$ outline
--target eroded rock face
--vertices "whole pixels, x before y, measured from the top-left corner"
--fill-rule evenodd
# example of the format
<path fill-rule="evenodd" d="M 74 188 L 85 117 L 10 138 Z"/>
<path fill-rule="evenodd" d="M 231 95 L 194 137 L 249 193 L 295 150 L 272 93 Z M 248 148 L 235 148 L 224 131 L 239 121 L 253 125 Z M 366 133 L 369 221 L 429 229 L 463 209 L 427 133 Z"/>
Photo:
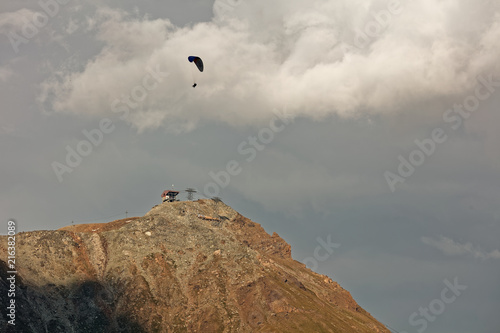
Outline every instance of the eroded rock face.
<path fill-rule="evenodd" d="M 302 264 L 292 259 L 290 245 L 275 233 L 271 236 L 258 224 L 244 217 L 223 203 L 210 200 L 167 203 L 154 207 L 145 217 L 125 219 L 104 224 L 79 225 L 66 227 L 56 231 L 38 231 L 17 234 L 16 257 L 17 261 L 16 326 L 7 325 L 7 317 L 0 318 L 0 332 L 7 332 L 173 332 L 390 332 L 357 305 L 349 293 L 328 277 L 314 273 Z M 7 306 L 7 267 L 4 261 L 0 261 L 0 300 L 2 309 Z M 6 237 L 0 237 L 0 259 L 6 258 Z"/>

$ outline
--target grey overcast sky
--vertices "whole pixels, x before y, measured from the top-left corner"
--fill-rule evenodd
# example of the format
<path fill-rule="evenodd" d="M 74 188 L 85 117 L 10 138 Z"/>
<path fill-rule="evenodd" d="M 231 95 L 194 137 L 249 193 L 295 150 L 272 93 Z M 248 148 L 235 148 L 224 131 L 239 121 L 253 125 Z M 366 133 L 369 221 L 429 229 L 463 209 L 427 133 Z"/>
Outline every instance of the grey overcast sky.
<path fill-rule="evenodd" d="M 197 188 L 199 197 L 220 196 L 227 204 L 291 243 L 294 258 L 341 283 L 370 314 L 399 332 L 500 333 L 500 60 L 500 1 L 370 0 L 215 0 L 148 0 L 140 1 L 3 0 L 0 9 L 0 95 L 1 99 L 0 146 L 0 208 L 2 221 L 16 219 L 20 231 L 55 229 L 74 223 L 104 222 L 132 215 L 141 215 L 160 202 L 160 193 L 174 184 L 176 189 Z M 201 74 L 186 60 L 192 54 L 203 58 L 206 70 Z"/>

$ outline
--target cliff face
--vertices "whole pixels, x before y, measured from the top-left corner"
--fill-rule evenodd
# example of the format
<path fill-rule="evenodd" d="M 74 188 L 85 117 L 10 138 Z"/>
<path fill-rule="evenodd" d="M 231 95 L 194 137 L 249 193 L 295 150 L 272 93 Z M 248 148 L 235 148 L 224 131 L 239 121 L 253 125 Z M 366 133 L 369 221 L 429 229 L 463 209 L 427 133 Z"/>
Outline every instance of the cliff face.
<path fill-rule="evenodd" d="M 16 306 L 16 327 L 8 325 L 4 310 L 0 319 L 0 332 L 10 332 L 195 332 L 390 332 L 358 306 L 349 293 L 328 277 L 314 273 L 302 264 L 292 259 L 290 246 L 275 233 L 271 236 L 258 224 L 242 216 L 226 205 L 209 200 L 166 203 L 155 207 L 143 217 L 120 220 L 108 223 L 70 226 L 56 231 L 38 231 L 17 234 L 16 257 L 17 279 Z M 7 307 L 7 267 L 4 261 L 0 261 L 0 305 L 3 310 Z M 0 259 L 6 259 L 7 238 L 3 235 L 0 239 Z"/>

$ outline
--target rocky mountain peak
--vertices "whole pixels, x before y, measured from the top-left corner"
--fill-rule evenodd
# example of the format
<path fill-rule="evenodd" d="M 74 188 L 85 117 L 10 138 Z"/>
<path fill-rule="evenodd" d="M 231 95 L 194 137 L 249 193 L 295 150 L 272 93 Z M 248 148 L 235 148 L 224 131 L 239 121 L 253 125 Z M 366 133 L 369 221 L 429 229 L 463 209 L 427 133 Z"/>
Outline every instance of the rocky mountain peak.
<path fill-rule="evenodd" d="M 164 203 L 154 207 L 145 216 L 119 220 L 107 223 L 69 226 L 59 230 L 26 232 L 17 235 L 17 254 L 18 290 L 16 295 L 18 322 L 14 331 L 25 332 L 276 332 L 389 332 L 354 301 L 349 293 L 328 277 L 315 273 L 291 258 L 291 247 L 276 233 L 269 235 L 260 225 L 248 219 L 220 201 L 199 200 L 195 201 Z M 1 293 L 6 293 L 6 261 L 0 261 Z M 6 258 L 6 236 L 0 238 L 0 258 Z M 4 318 L 0 318 L 0 330 L 7 332 L 13 329 Z"/>

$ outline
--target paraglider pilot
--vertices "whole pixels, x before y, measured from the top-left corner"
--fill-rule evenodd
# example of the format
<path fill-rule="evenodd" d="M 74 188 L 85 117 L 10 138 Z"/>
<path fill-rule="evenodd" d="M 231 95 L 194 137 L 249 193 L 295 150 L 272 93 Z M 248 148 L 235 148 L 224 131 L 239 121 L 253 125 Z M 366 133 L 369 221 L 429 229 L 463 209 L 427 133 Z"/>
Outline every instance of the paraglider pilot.
<path fill-rule="evenodd" d="M 203 72 L 204 68 L 203 62 L 200 57 L 194 56 L 189 56 L 188 59 L 189 62 L 194 63 L 200 72 Z M 194 88 L 198 85 L 197 84 L 195 81 L 192 87 Z M 194 80 L 194 73 L 193 75 L 193 82 Z"/>

